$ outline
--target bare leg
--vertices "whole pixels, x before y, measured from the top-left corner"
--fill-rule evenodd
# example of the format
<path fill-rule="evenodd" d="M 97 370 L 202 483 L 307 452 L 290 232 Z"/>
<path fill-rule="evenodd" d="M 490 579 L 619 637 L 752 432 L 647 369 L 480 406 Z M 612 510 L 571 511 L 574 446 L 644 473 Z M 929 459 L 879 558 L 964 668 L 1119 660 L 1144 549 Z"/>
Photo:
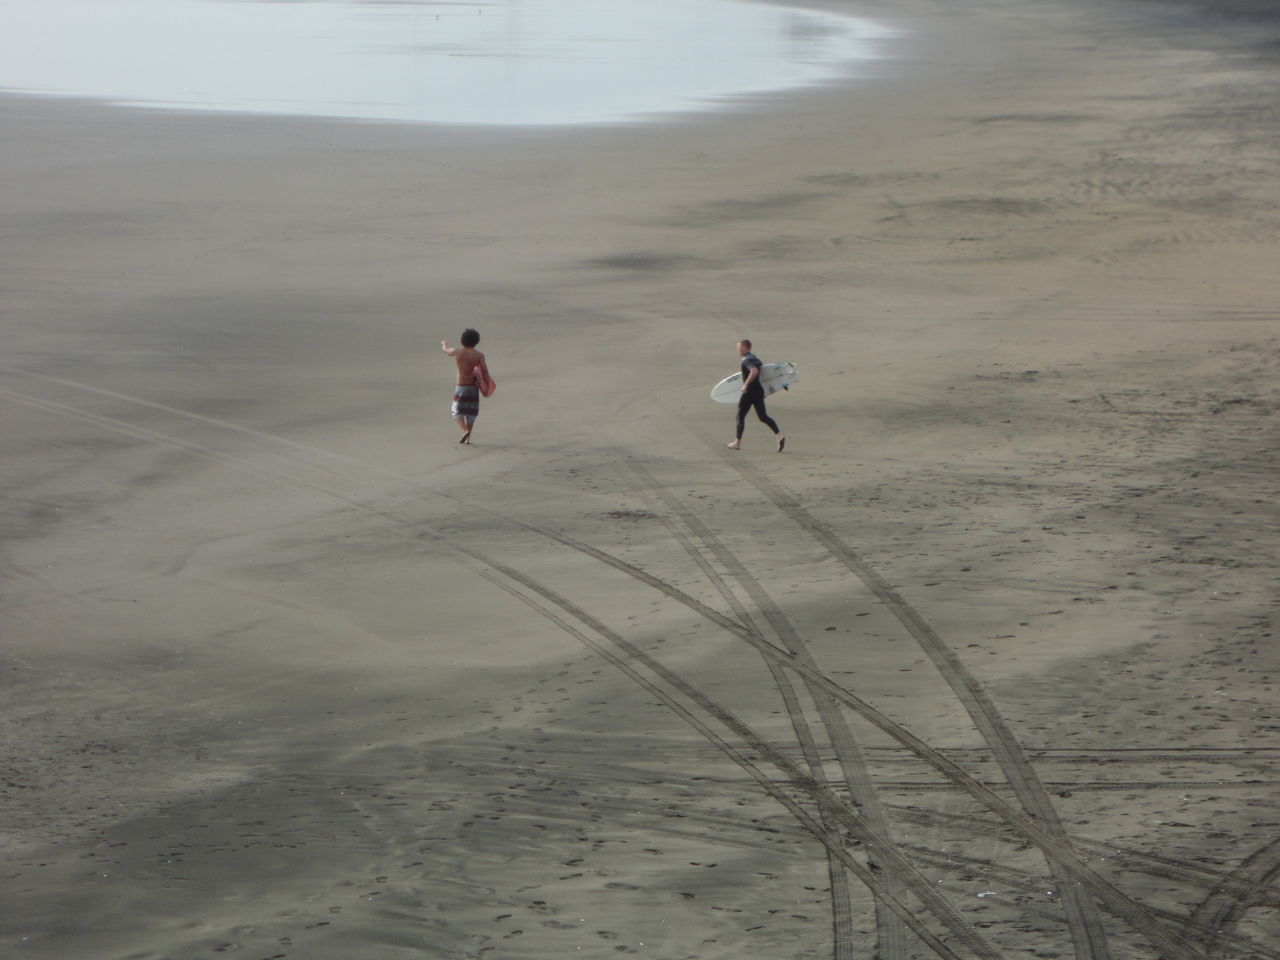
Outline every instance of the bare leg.
<path fill-rule="evenodd" d="M 464 417 L 459 417 L 454 420 L 463 432 L 461 437 L 458 443 L 465 444 L 469 444 L 471 434 L 473 427 L 467 425 Z"/>

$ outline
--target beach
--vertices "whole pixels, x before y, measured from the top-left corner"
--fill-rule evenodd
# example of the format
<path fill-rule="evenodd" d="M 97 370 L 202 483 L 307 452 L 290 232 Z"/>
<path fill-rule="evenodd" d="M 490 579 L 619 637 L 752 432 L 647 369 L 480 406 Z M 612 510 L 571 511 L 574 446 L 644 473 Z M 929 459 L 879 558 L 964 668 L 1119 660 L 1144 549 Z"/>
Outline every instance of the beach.
<path fill-rule="evenodd" d="M 1258 3 L 826 2 L 813 7 L 877 19 L 902 31 L 870 77 L 771 94 L 645 123 L 534 127 L 423 125 L 135 109 L 73 98 L 4 95 L 0 486 L 3 490 L 0 953 L 33 960 L 553 958 L 631 954 L 668 960 L 1023 957 L 1131 960 L 1280 957 L 1280 730 L 1275 636 L 1280 318 L 1280 24 Z M 796 363 L 802 379 L 767 403 L 787 439 L 784 454 L 754 418 L 733 452 L 734 408 L 709 401 L 710 386 L 737 370 L 740 337 L 764 360 Z M 448 413 L 455 368 L 438 344 L 475 327 L 497 383 L 466 447 Z"/>

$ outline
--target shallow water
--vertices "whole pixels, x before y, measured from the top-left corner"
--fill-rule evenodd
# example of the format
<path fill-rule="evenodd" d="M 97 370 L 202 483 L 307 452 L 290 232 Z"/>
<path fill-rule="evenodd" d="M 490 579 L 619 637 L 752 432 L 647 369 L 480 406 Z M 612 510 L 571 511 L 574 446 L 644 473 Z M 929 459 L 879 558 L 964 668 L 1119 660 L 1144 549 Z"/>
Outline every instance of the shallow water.
<path fill-rule="evenodd" d="M 726 0 L 398 0 L 327 2 L 316 0 L 0 0 L 0 90 L 95 97 L 138 106 L 424 122 L 503 124 L 570 124 L 633 119 L 647 114 L 706 109 L 741 95 L 813 84 L 848 75 L 883 53 L 882 42 L 893 34 L 884 24 L 808 10 Z"/>

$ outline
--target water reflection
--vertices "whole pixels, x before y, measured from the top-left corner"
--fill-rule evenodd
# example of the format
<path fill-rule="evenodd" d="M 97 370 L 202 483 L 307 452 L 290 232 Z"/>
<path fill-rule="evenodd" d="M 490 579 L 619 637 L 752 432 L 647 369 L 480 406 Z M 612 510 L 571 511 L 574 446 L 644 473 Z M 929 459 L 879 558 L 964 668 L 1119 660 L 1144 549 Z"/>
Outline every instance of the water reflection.
<path fill-rule="evenodd" d="M 414 121 L 502 124 L 559 124 L 617 120 L 647 113 L 699 109 L 736 95 L 817 83 L 845 74 L 858 62 L 872 59 L 889 29 L 869 21 L 792 8 L 714 0 L 282 0 L 0 0 L 0 89 L 91 96 L 142 106 Z"/>

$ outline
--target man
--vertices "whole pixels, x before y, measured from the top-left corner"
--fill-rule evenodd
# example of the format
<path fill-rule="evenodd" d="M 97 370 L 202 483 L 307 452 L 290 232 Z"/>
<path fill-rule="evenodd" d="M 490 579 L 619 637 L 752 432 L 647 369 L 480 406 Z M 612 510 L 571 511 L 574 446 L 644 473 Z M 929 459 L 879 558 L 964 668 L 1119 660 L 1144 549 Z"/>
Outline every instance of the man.
<path fill-rule="evenodd" d="M 738 342 L 738 353 L 741 358 L 741 371 L 743 384 L 738 405 L 735 440 L 726 444 L 730 449 L 739 450 L 744 429 L 747 412 L 754 408 L 759 420 L 772 430 L 776 438 L 778 451 L 783 452 L 785 445 L 785 438 L 781 433 L 777 424 L 766 412 L 764 388 L 758 379 L 763 365 L 761 360 L 751 352 L 751 340 L 743 339 Z"/>
<path fill-rule="evenodd" d="M 470 444 L 475 422 L 479 412 L 480 386 L 479 380 L 487 376 L 487 368 L 484 354 L 475 348 L 480 338 L 476 330 L 469 328 L 461 332 L 461 347 L 450 347 L 447 341 L 441 340 L 442 351 L 455 359 L 457 369 L 456 382 L 451 411 L 453 417 L 463 432 L 459 442 L 463 444 Z"/>

